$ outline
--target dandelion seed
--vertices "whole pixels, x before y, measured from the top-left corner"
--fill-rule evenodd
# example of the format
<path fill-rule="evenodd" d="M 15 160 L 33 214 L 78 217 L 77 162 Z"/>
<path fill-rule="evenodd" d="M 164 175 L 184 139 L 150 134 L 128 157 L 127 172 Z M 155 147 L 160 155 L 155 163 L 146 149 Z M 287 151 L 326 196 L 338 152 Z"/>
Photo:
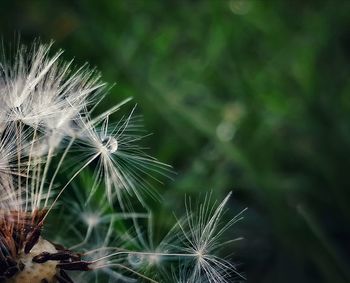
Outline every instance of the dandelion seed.
<path fill-rule="evenodd" d="M 136 196 L 139 201 L 146 207 L 148 207 L 144 200 L 145 193 L 157 199 L 157 196 L 152 189 L 152 185 L 144 178 L 147 177 L 159 181 L 155 175 L 168 176 L 171 172 L 170 166 L 158 161 L 144 153 L 143 149 L 137 143 L 146 136 L 140 133 L 141 129 L 137 116 L 133 116 L 134 108 L 128 117 L 123 118 L 115 125 L 109 123 L 109 117 L 110 113 L 105 117 L 101 117 L 94 121 L 88 122 L 78 139 L 81 145 L 78 149 L 85 160 L 82 164 L 87 164 L 96 161 L 98 165 L 95 170 L 95 183 L 91 191 L 90 197 L 94 194 L 103 179 L 106 190 L 107 197 L 110 202 L 116 198 L 123 210 L 130 209 L 130 205 L 127 198 L 130 196 Z"/>
<path fill-rule="evenodd" d="M 192 270 L 188 276 L 188 282 L 229 282 L 230 277 L 233 273 L 242 279 L 245 279 L 231 262 L 216 255 L 216 251 L 230 242 L 240 240 L 241 238 L 234 239 L 227 242 L 223 242 L 222 237 L 227 230 L 233 225 L 242 219 L 242 214 L 245 210 L 242 211 L 229 221 L 222 224 L 222 217 L 224 213 L 224 209 L 231 195 L 231 193 L 216 207 L 210 205 L 210 195 L 205 198 L 204 202 L 200 204 L 197 211 L 192 209 L 192 205 L 190 201 L 186 202 L 186 207 L 187 213 L 186 217 L 180 220 L 170 235 L 170 239 L 166 240 L 165 243 L 169 242 L 172 243 L 169 247 L 170 251 L 177 250 L 181 255 L 181 252 L 188 255 L 189 260 L 183 262 L 184 270 Z"/>

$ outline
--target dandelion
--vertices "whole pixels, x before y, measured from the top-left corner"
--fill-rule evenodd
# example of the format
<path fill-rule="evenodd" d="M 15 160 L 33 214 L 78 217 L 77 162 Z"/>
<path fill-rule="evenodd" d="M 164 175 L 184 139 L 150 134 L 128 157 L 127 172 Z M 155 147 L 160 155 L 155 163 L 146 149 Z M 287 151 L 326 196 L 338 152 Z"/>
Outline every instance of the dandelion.
<path fill-rule="evenodd" d="M 152 214 L 148 218 L 148 231 L 141 231 L 138 218 L 134 220 L 133 231 L 128 231 L 118 238 L 118 244 L 104 240 L 104 245 L 99 248 L 90 248 L 84 255 L 90 259 L 90 269 L 101 270 L 109 274 L 114 273 L 115 278 L 126 278 L 126 274 L 132 273 L 138 277 L 146 279 L 151 282 L 185 282 L 189 283 L 196 282 L 230 282 L 235 278 L 235 283 L 245 279 L 243 275 L 238 272 L 236 267 L 227 259 L 221 258 L 217 255 L 219 249 L 243 238 L 238 238 L 227 241 L 222 241 L 222 237 L 225 231 L 242 219 L 243 210 L 228 222 L 222 223 L 222 218 L 224 211 L 224 207 L 230 197 L 230 193 L 216 208 L 210 205 L 210 195 L 201 203 L 197 213 L 188 210 L 186 217 L 178 221 L 158 245 L 154 245 L 152 229 Z M 117 267 L 118 273 L 113 269 Z M 133 281 L 132 277 L 127 279 Z"/>
<path fill-rule="evenodd" d="M 194 213 L 191 206 L 191 202 L 186 202 L 187 212 L 186 217 L 178 221 L 178 228 L 180 232 L 178 234 L 178 239 L 180 243 L 180 249 L 184 252 L 193 256 L 193 260 L 183 266 L 189 272 L 187 282 L 228 282 L 233 273 L 242 279 L 245 279 L 237 270 L 235 266 L 229 261 L 219 257 L 214 252 L 228 244 L 243 239 L 238 238 L 227 241 L 222 241 L 222 237 L 227 230 L 234 224 L 243 219 L 242 216 L 245 210 L 243 210 L 228 222 L 222 223 L 222 217 L 224 213 L 224 209 L 231 195 L 231 192 L 215 209 L 210 204 L 210 195 L 205 198 L 204 202 L 199 205 L 198 213 Z"/>
<path fill-rule="evenodd" d="M 137 117 L 133 116 L 134 108 L 130 115 L 121 119 L 116 125 L 110 125 L 109 120 L 110 111 L 88 123 L 80 134 L 79 141 L 82 147 L 78 149 L 86 159 L 85 164 L 95 161 L 98 163 L 94 174 L 95 178 L 95 183 L 91 191 L 90 197 L 94 192 L 103 179 L 106 190 L 106 194 L 110 202 L 116 198 L 123 209 L 131 207 L 128 203 L 128 198 L 122 198 L 126 195 L 129 196 L 135 195 L 140 202 L 146 207 L 143 194 L 145 193 L 157 197 L 150 188 L 152 187 L 149 182 L 144 179 L 145 175 L 157 180 L 155 174 L 167 176 L 167 173 L 171 173 L 170 167 L 145 154 L 142 149 L 137 143 L 146 136 L 140 133 L 140 125 Z M 101 127 L 96 127 L 101 124 Z"/>
<path fill-rule="evenodd" d="M 135 108 L 116 123 L 111 122 L 111 116 L 130 100 L 125 100 L 100 115 L 93 113 L 96 107 L 106 94 L 106 86 L 95 71 L 85 66 L 76 69 L 71 62 L 60 61 L 61 51 L 51 54 L 51 44 L 43 45 L 37 43 L 30 47 L 20 46 L 12 59 L 3 58 L 0 66 L 0 282 L 12 283 L 91 282 L 138 282 L 142 280 L 152 282 L 227 282 L 230 273 L 239 274 L 232 263 L 215 255 L 217 250 L 226 243 L 220 240 L 228 228 L 241 219 L 241 214 L 222 226 L 221 220 L 229 195 L 215 208 L 209 205 L 210 198 L 206 198 L 197 215 L 188 203 L 186 217 L 179 222 L 159 244 L 154 243 L 152 230 L 153 216 L 145 200 L 147 195 L 157 198 L 157 193 L 152 189 L 151 179 L 158 181 L 160 177 L 169 175 L 171 168 L 147 154 L 138 144 L 146 135 L 140 127 L 140 117 L 135 114 Z M 142 204 L 141 213 L 133 210 L 133 199 Z M 90 175 L 90 182 L 80 183 Z M 174 280 L 174 274 L 181 274 Z"/>

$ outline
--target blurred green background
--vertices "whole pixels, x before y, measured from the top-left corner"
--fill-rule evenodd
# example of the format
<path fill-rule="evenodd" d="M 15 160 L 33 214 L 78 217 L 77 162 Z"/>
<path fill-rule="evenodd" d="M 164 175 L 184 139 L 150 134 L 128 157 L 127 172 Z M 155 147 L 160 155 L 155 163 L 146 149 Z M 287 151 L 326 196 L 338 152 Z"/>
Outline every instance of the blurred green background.
<path fill-rule="evenodd" d="M 0 30 L 5 43 L 13 41 L 17 32 L 21 33 L 21 40 L 28 43 L 39 37 L 44 41 L 55 40 L 55 48 L 65 48 L 64 58 L 74 58 L 77 65 L 87 61 L 101 71 L 104 81 L 115 84 L 103 106 L 108 107 L 131 95 L 138 106 L 138 112 L 143 114 L 146 128 L 154 134 L 144 141 L 153 156 L 173 166 L 178 175 L 157 187 L 164 200 L 155 206 L 158 229 L 169 224 L 163 211 L 181 211 L 185 193 L 195 195 L 213 190 L 214 196 L 221 199 L 229 190 L 233 191 L 229 215 L 233 215 L 245 207 L 249 208 L 244 221 L 236 226 L 235 235 L 245 236 L 245 240 L 232 246 L 233 257 L 250 282 L 350 282 L 350 79 L 350 1 L 282 1 L 264 0 L 162 1 L 144 0 L 114 1 L 110 0 L 88 1 L 26 1 L 1 1 Z"/>

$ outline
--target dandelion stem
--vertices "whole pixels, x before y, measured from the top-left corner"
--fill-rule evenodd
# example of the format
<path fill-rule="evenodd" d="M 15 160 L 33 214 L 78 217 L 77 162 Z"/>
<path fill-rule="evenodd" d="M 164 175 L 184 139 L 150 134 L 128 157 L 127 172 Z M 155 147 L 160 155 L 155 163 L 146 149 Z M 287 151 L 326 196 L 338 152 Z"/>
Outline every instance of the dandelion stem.
<path fill-rule="evenodd" d="M 62 165 L 64 160 L 72 145 L 75 139 L 73 138 L 72 138 L 69 143 L 62 155 L 62 156 L 52 177 L 49 186 L 48 191 L 45 202 L 44 207 L 47 207 L 49 196 L 50 198 L 51 191 L 56 177 Z"/>
<path fill-rule="evenodd" d="M 55 199 L 49 208 L 47 212 L 43 218 L 42 221 L 43 223 L 49 213 L 52 209 L 56 203 L 59 198 L 68 186 L 75 178 L 75 177 L 79 175 L 81 171 L 87 167 L 93 160 L 100 155 L 100 153 L 96 153 L 90 160 L 86 162 L 86 164 L 79 169 L 71 178 L 66 184 L 60 191 Z"/>

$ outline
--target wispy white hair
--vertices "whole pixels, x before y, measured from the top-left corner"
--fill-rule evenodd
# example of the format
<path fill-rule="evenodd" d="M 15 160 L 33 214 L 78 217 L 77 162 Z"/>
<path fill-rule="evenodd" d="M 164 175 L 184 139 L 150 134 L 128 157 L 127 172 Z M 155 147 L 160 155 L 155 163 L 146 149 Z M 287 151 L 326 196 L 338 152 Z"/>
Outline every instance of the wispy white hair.
<path fill-rule="evenodd" d="M 76 69 L 71 62 L 65 62 L 59 59 L 63 52 L 59 51 L 52 55 L 50 50 L 52 43 L 44 45 L 35 44 L 30 48 L 23 46 L 19 47 L 13 60 L 7 60 L 5 56 L 0 65 L 0 132 L 3 158 L 0 164 L 0 169 L 8 171 L 11 167 L 17 183 L 13 188 L 14 192 L 8 194 L 20 199 L 23 191 L 27 198 L 18 200 L 26 209 L 30 207 L 34 209 L 43 208 L 51 209 L 61 195 L 74 179 L 87 167 L 95 171 L 95 182 L 91 189 L 92 195 L 98 187 L 105 187 L 107 196 L 110 203 L 117 197 L 121 206 L 128 202 L 121 199 L 126 195 L 135 195 L 143 204 L 143 193 L 150 191 L 147 181 L 141 182 L 142 175 L 162 174 L 167 166 L 143 153 L 140 147 L 134 143 L 143 137 L 138 135 L 132 114 L 115 125 L 109 126 L 108 120 L 110 115 L 117 111 L 126 100 L 97 117 L 92 118 L 92 113 L 97 104 L 103 99 L 106 93 L 105 83 L 101 82 L 100 77 L 94 70 L 90 70 L 85 66 Z M 58 189 L 53 191 L 56 176 L 62 168 L 67 155 L 78 148 L 81 152 L 80 157 L 75 159 L 76 166 L 70 180 Z M 61 158 L 49 180 L 50 167 L 54 167 L 51 160 L 57 156 Z M 48 205 L 52 198 L 52 206 Z"/>

